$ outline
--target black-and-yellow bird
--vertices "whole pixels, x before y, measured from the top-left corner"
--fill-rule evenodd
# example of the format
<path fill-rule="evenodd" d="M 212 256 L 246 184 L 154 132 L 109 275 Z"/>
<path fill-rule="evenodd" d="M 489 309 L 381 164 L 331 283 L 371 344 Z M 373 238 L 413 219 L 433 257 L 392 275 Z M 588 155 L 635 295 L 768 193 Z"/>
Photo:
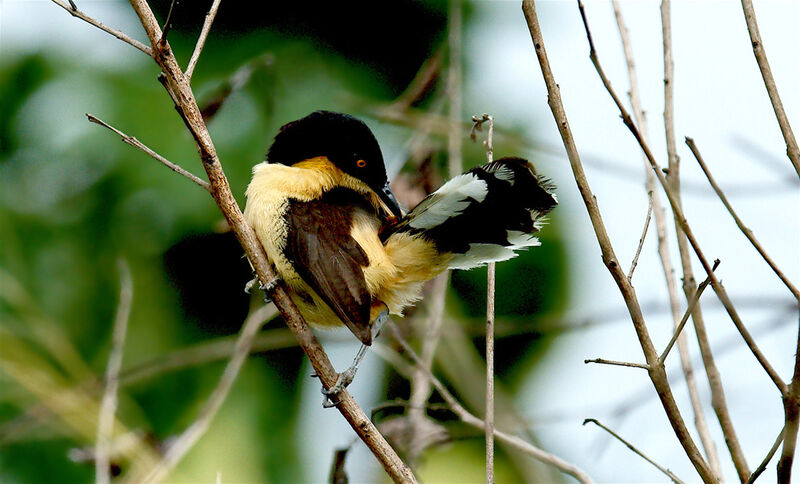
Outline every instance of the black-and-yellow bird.
<path fill-rule="evenodd" d="M 423 284 L 448 268 L 468 269 L 514 257 L 516 250 L 540 244 L 534 235 L 540 228 L 545 216 L 557 203 L 551 183 L 536 174 L 531 163 L 519 158 L 502 158 L 453 178 L 404 215 L 389 187 L 383 157 L 377 141 L 365 123 L 349 115 L 319 110 L 280 128 L 264 162 L 255 166 L 247 192 L 246 218 L 252 225 L 276 270 L 290 289 L 292 299 L 309 323 L 321 326 L 346 325 L 366 347 L 372 343 L 375 325 L 389 314 L 402 314 L 403 309 L 420 299 Z"/>

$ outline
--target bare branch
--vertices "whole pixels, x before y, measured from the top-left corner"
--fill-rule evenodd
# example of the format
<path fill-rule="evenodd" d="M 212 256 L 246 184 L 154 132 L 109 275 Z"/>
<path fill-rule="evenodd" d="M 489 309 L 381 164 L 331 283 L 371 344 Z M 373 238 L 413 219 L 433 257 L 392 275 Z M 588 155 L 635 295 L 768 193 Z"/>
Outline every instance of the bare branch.
<path fill-rule="evenodd" d="M 699 151 L 693 139 L 686 136 L 685 141 L 707 178 L 710 184 L 736 223 L 739 228 L 770 267 L 786 286 L 797 300 L 800 302 L 800 291 L 788 279 L 767 254 L 753 233 L 752 230 L 745 226 L 743 222 L 739 217 L 730 204 L 727 198 L 712 176 Z"/>
<path fill-rule="evenodd" d="M 639 368 L 649 370 L 650 367 L 646 364 L 627 362 L 618 361 L 599 358 L 589 359 L 584 360 L 585 364 L 591 363 L 604 364 L 615 366 L 621 366 L 626 367 Z"/>
<path fill-rule="evenodd" d="M 783 136 L 787 147 L 787 154 L 796 172 L 800 177 L 800 149 L 796 140 L 778 92 L 776 84 L 762 42 L 753 6 L 752 0 L 741 0 L 742 6 L 755 57 L 758 65 Z"/>
<path fill-rule="evenodd" d="M 131 308 L 133 295 L 133 284 L 129 267 L 123 258 L 118 261 L 120 276 L 120 295 L 112 332 L 112 347 L 110 352 L 105 375 L 105 390 L 102 398 L 98 420 L 95 459 L 96 484 L 109 484 L 110 478 L 109 451 L 111 446 L 110 442 L 113 435 L 113 426 L 117 405 L 117 392 L 119 385 L 119 376 L 124 345 Z"/>
<path fill-rule="evenodd" d="M 221 0 L 214 0 L 212 5 L 205 17 L 204 23 L 202 27 L 201 32 L 193 52 L 186 70 L 185 75 L 187 82 L 191 80 L 195 68 L 203 49 L 205 43 L 210 31 L 211 26 L 216 16 Z"/>
<path fill-rule="evenodd" d="M 74 17 L 76 17 L 104 31 L 138 49 L 153 58 L 153 50 L 144 44 L 132 38 L 126 34 L 118 30 L 109 27 L 90 17 L 78 9 L 73 1 L 69 0 L 69 6 L 60 0 L 50 0 L 54 3 L 67 11 Z"/>
<path fill-rule="evenodd" d="M 423 362 L 401 335 L 399 330 L 393 321 L 389 321 L 387 325 L 395 338 L 414 363 L 417 369 L 421 369 L 453 413 L 457 415 L 461 421 L 479 429 L 485 429 L 485 422 L 472 414 L 463 407 L 432 372 L 425 367 Z M 592 483 L 592 479 L 583 471 L 574 465 L 564 461 L 556 456 L 540 449 L 518 437 L 495 430 L 494 437 L 500 441 L 542 462 L 556 468 L 583 483 Z M 399 359 L 401 364 L 395 367 L 401 372 L 404 359 L 395 353 L 386 359 L 391 363 Z M 387 353 L 392 352 L 389 348 L 384 346 L 380 356 L 387 356 Z"/>
<path fill-rule="evenodd" d="M 139 149 L 177 173 L 187 178 L 207 191 L 211 190 L 209 183 L 201 179 L 195 175 L 187 171 L 178 165 L 171 162 L 142 143 L 135 138 L 124 133 L 91 114 L 86 114 L 89 121 L 102 126 L 114 132 L 121 137 L 122 141 L 134 147 Z"/>
<path fill-rule="evenodd" d="M 559 90 L 548 60 L 533 0 L 523 0 L 523 9 L 548 92 L 548 102 L 566 149 L 577 185 L 587 209 L 606 266 L 617 284 L 624 299 L 648 365 L 648 374 L 658 394 L 668 418 L 678 439 L 701 478 L 708 483 L 717 481 L 693 440 L 685 424 L 671 390 L 664 368 L 657 364 L 658 357 L 646 325 L 634 290 L 620 266 L 604 224 L 597 203 L 586 178 L 580 158 L 564 109 Z"/>
<path fill-rule="evenodd" d="M 645 223 L 643 228 L 641 237 L 640 237 L 638 246 L 633 259 L 627 276 L 629 281 L 632 281 L 633 273 L 638 263 L 638 260 L 642 250 L 647 234 L 653 209 L 654 200 L 653 198 L 654 192 L 650 191 L 648 194 L 648 206 Z"/>
<path fill-rule="evenodd" d="M 680 322 L 676 328 L 672 337 L 663 352 L 659 358 L 659 363 L 663 365 L 671 349 L 676 341 L 679 337 L 689 317 L 694 311 L 695 307 L 699 304 L 700 297 L 705 289 L 711 281 L 710 277 L 707 277 L 698 287 L 694 293 Z M 716 270 L 720 262 L 719 259 L 715 260 L 713 269 Z"/>
<path fill-rule="evenodd" d="M 625 445 L 626 446 L 635 453 L 644 459 L 670 478 L 674 482 L 677 484 L 682 484 L 682 481 L 669 470 L 661 466 L 635 447 L 609 428 L 604 425 L 594 418 L 589 418 L 584 420 L 583 425 L 591 422 L 603 429 Z"/>

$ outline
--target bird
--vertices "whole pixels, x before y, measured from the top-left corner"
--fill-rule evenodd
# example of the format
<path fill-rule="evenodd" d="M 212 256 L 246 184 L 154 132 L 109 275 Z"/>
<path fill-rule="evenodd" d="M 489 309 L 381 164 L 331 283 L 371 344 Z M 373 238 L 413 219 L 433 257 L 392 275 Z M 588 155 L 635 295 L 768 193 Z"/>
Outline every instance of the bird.
<path fill-rule="evenodd" d="M 367 124 L 352 115 L 329 111 L 317 111 L 280 127 L 263 162 L 253 167 L 253 175 L 246 191 L 245 219 L 251 224 L 278 276 L 287 284 L 291 298 L 308 323 L 319 327 L 345 326 L 363 343 L 353 364 L 325 394 L 327 398 L 339 392 L 353 380 L 358 364 L 389 315 L 398 315 L 421 298 L 424 283 L 448 269 L 469 269 L 514 258 L 519 250 L 540 244 L 535 234 L 542 228 L 548 214 L 558 203 L 551 180 L 537 174 L 533 164 L 522 158 L 507 157 L 473 168 L 447 181 L 408 212 L 403 211 L 392 193 L 379 143 Z M 322 405 L 329 406 L 336 403 L 326 399 Z"/>

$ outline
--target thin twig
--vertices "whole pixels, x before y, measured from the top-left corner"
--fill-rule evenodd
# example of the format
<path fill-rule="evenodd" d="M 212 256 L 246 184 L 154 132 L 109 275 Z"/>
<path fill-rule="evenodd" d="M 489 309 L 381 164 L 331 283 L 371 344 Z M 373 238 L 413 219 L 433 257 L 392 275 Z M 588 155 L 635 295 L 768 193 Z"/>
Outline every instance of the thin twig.
<path fill-rule="evenodd" d="M 743 222 L 736 213 L 723 192 L 712 176 L 699 151 L 693 139 L 686 136 L 685 141 L 707 178 L 710 184 L 734 220 L 741 231 L 770 267 L 786 286 L 795 298 L 800 302 L 800 292 L 777 266 L 765 251 L 753 233 L 752 230 L 745 226 Z"/>
<path fill-rule="evenodd" d="M 134 147 L 139 149 L 177 173 L 187 178 L 207 191 L 211 191 L 209 183 L 201 179 L 195 175 L 187 171 L 178 165 L 173 163 L 151 149 L 135 138 L 124 133 L 93 115 L 87 113 L 86 115 L 89 121 L 102 126 L 114 132 L 121 137 L 122 141 Z"/>
<path fill-rule="evenodd" d="M 644 459 L 670 478 L 674 482 L 677 484 L 682 484 L 682 481 L 673 473 L 670 470 L 663 467 L 654 461 L 634 446 L 612 430 L 593 418 L 584 419 L 583 426 L 591 422 L 603 429 L 614 437 L 635 453 Z"/>
<path fill-rule="evenodd" d="M 596 358 L 594 359 L 588 359 L 584 360 L 584 364 L 594 363 L 601 364 L 605 364 L 614 366 L 618 366 L 638 368 L 649 370 L 650 366 L 646 364 L 627 362 L 611 360 L 600 358 Z"/>
<path fill-rule="evenodd" d="M 425 368 L 424 363 L 405 340 L 394 322 L 390 321 L 387 325 L 392 332 L 393 336 L 412 360 L 417 368 L 422 369 L 426 377 L 430 379 L 437 391 L 453 413 L 457 415 L 461 421 L 479 429 L 485 429 L 485 422 L 472 414 L 463 407 L 436 376 Z M 592 483 L 591 479 L 584 471 L 552 454 L 548 453 L 517 437 L 495 430 L 493 436 L 500 441 L 542 462 L 558 469 L 563 472 L 576 478 L 580 483 Z M 390 352 L 390 348 L 384 347 L 384 352 Z M 403 358 L 395 354 L 393 358 Z M 392 362 L 392 359 L 386 361 Z"/>
<path fill-rule="evenodd" d="M 635 330 L 649 368 L 648 373 L 675 434 L 698 473 L 705 482 L 716 482 L 716 479 L 691 437 L 672 393 L 664 368 L 656 364 L 658 356 L 643 317 L 640 305 L 634 290 L 620 266 L 601 216 L 597 202 L 586 178 L 577 148 L 564 109 L 559 90 L 548 60 L 533 0 L 523 0 L 523 9 L 548 92 L 548 101 L 570 161 L 571 168 L 591 221 L 602 255 L 603 261 L 616 283 L 625 301 Z"/>
<path fill-rule="evenodd" d="M 195 68 L 201 54 L 210 31 L 211 26 L 216 16 L 221 0 L 214 0 L 211 7 L 207 13 L 197 42 L 185 72 L 185 76 L 188 83 L 191 79 Z"/>
<path fill-rule="evenodd" d="M 648 145 L 644 141 L 626 109 L 615 92 L 598 61 L 586 20 L 580 1 L 579 2 L 590 46 L 590 58 L 604 85 L 620 111 L 624 123 L 632 133 L 647 157 L 653 170 L 666 193 L 678 224 L 683 231 L 706 272 L 711 278 L 713 288 L 748 347 L 782 395 L 786 392 L 786 385 L 762 352 L 741 319 L 725 289 L 713 273 L 711 265 L 700 248 L 698 243 L 687 221 L 672 189 L 665 178 L 661 168 L 656 161 Z M 526 3 L 531 0 L 524 0 Z"/>
<path fill-rule="evenodd" d="M 753 472 L 747 480 L 745 484 L 753 484 L 766 468 L 769 463 L 776 452 L 781 443 L 783 442 L 784 438 L 785 427 L 783 427 L 776 438 L 772 446 L 765 457 L 759 465 Z"/>
<path fill-rule="evenodd" d="M 166 44 L 168 35 L 172 27 L 172 16 L 174 11 L 174 7 L 178 4 L 178 0 L 171 0 L 170 6 L 161 36 L 159 40 L 159 44 L 162 48 Z"/>
<path fill-rule="evenodd" d="M 659 364 L 663 365 L 674 344 L 679 337 L 689 317 L 694 311 L 695 308 L 698 304 L 702 294 L 711 281 L 710 277 L 707 277 L 698 287 L 694 293 L 680 322 L 675 330 L 673 335 L 659 358 Z M 720 262 L 718 258 L 714 264 L 714 271 L 718 266 Z"/>
<path fill-rule="evenodd" d="M 113 426 L 117 405 L 117 392 L 119 385 L 119 376 L 128 323 L 132 304 L 133 292 L 133 284 L 129 267 L 123 258 L 117 262 L 120 275 L 120 295 L 112 332 L 112 346 L 109 356 L 105 376 L 105 389 L 102 397 L 98 421 L 95 457 L 95 478 L 97 484 L 108 484 L 110 480 L 109 452 L 111 439 L 113 435 Z"/>
<path fill-rule="evenodd" d="M 645 222 L 639 242 L 638 246 L 633 259 L 627 276 L 629 281 L 632 281 L 633 273 L 638 263 L 638 260 L 640 255 L 647 235 L 653 209 L 653 205 L 654 201 L 653 196 L 654 192 L 650 191 L 648 194 L 648 207 Z"/>
<path fill-rule="evenodd" d="M 783 136 L 787 147 L 787 154 L 796 172 L 800 177 L 800 150 L 782 103 L 766 54 L 760 34 L 753 6 L 752 0 L 741 0 L 748 31 L 755 57 Z"/>
<path fill-rule="evenodd" d="M 94 19 L 77 9 L 76 5 L 70 0 L 68 5 L 60 0 L 50 0 L 54 3 L 67 11 L 74 17 L 76 17 L 104 31 L 138 49 L 153 58 L 153 50 L 146 45 L 132 38 L 123 32 L 109 27 Z"/>

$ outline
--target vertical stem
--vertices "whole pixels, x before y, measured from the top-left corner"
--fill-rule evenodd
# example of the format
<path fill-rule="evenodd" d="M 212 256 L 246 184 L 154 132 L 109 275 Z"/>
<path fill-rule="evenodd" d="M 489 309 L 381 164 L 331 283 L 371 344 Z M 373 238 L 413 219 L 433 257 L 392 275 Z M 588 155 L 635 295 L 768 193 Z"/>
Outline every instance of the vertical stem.
<path fill-rule="evenodd" d="M 486 395 L 485 428 L 486 456 L 486 480 L 487 484 L 494 484 L 494 344 L 495 292 L 495 263 L 489 263 L 487 274 L 487 311 L 486 334 Z"/>
<path fill-rule="evenodd" d="M 487 268 L 487 301 L 486 334 L 486 382 L 485 427 L 486 455 L 486 484 L 494 484 L 494 430 L 495 426 L 494 415 L 494 348 L 495 316 L 495 294 L 496 272 L 495 262 L 490 262 Z M 494 120 L 491 115 L 484 115 L 484 119 L 488 121 L 488 125 L 486 145 L 487 163 L 493 162 L 493 126 Z"/>

